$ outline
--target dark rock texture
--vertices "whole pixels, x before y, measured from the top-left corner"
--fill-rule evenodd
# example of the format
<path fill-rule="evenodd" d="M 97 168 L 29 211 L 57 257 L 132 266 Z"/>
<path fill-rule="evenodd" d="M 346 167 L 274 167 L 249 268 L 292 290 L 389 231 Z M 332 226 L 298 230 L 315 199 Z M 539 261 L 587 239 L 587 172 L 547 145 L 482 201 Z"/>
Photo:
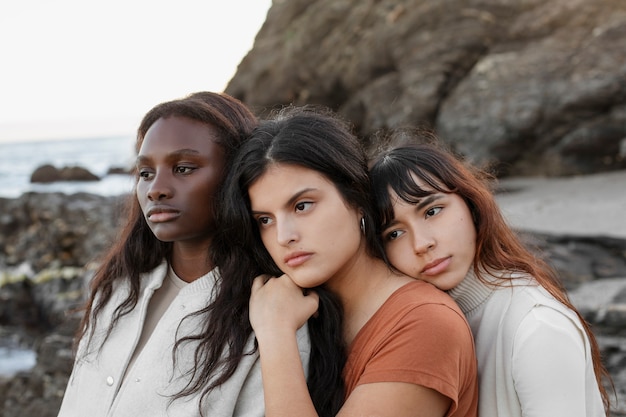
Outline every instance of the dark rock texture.
<path fill-rule="evenodd" d="M 120 218 L 123 214 L 124 197 L 104 197 L 83 193 L 69 196 L 61 193 L 40 194 L 28 193 L 16 199 L 0 199 L 0 321 L 1 347 L 16 346 L 33 349 L 38 354 L 35 368 L 9 377 L 0 377 L 0 417 L 53 417 L 57 415 L 73 364 L 72 341 L 80 319 L 79 308 L 84 299 L 86 287 L 92 275 L 92 268 L 98 257 L 114 239 Z"/>
<path fill-rule="evenodd" d="M 84 266 L 107 245 L 117 226 L 118 219 L 123 213 L 123 197 L 105 197 L 84 193 L 68 196 L 62 193 L 27 193 L 16 199 L 0 199 L 0 265 L 18 265 L 27 260 L 35 273 L 47 267 L 70 266 Z"/>
<path fill-rule="evenodd" d="M 260 113 L 287 104 L 317 104 L 332 107 L 351 121 L 366 141 L 376 129 L 404 126 L 434 127 L 442 138 L 475 163 L 493 165 L 501 175 L 560 175 L 581 174 L 626 168 L 626 2 L 619 0 L 365 0 L 357 2 L 349 0 L 276 0 L 273 4 L 251 50 L 241 63 L 226 92 L 242 100 Z"/>

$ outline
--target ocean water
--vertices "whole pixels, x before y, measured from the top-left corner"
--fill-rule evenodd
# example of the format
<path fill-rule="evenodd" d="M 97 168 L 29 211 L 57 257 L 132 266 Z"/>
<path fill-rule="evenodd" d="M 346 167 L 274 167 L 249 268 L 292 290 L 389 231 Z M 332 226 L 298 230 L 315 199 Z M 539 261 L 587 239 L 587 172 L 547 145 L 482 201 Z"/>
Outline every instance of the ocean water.
<path fill-rule="evenodd" d="M 0 377 L 10 377 L 21 371 L 26 371 L 33 368 L 35 365 L 37 356 L 35 352 L 31 349 L 19 347 L 0 347 Z"/>
<path fill-rule="evenodd" d="M 10 377 L 21 371 L 25 371 L 30 369 L 36 365 L 37 355 L 34 349 L 29 348 L 33 343 L 33 338 L 24 332 L 17 331 L 12 327 L 8 327 L 0 326 L 0 378 L 5 377 Z"/>
<path fill-rule="evenodd" d="M 129 192 L 132 188 L 133 180 L 131 176 L 122 174 L 106 175 L 110 167 L 129 168 L 134 162 L 134 137 L 107 137 L 103 138 L 34 141 L 30 142 L 0 143 L 0 197 L 15 198 L 28 191 L 41 192 L 62 192 L 69 194 L 80 192 L 86 192 L 102 195 L 117 195 Z M 58 168 L 69 166 L 79 166 L 87 169 L 94 174 L 100 177 L 100 181 L 78 182 L 60 182 L 48 184 L 30 184 L 30 177 L 34 170 L 44 164 L 50 164 Z"/>

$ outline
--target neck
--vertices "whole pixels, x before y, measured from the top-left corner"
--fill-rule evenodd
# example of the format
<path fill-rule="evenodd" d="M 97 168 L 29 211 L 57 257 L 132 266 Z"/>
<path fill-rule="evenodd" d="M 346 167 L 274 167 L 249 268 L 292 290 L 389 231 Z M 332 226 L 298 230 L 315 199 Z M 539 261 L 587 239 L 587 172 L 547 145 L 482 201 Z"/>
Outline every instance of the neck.
<path fill-rule="evenodd" d="M 170 262 L 172 268 L 179 278 L 186 282 L 192 282 L 205 275 L 215 267 L 210 259 L 209 245 L 188 245 L 174 244 L 172 252 L 172 256 Z"/>
<path fill-rule="evenodd" d="M 380 259 L 372 257 L 363 251 L 341 275 L 337 275 L 327 283 L 328 288 L 340 298 L 344 311 L 344 339 L 349 346 L 358 332 L 393 292 L 412 279 L 404 275 L 399 275 L 395 273 Z"/>

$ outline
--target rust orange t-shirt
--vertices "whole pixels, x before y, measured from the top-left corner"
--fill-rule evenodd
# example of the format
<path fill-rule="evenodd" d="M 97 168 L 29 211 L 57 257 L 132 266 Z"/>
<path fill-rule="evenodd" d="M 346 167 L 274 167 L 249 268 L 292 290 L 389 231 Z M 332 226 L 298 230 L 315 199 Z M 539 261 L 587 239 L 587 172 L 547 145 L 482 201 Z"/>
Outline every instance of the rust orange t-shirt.
<path fill-rule="evenodd" d="M 449 295 L 428 283 L 416 280 L 396 290 L 362 328 L 349 348 L 348 359 L 344 372 L 347 397 L 357 385 L 378 382 L 404 382 L 431 388 L 452 399 L 453 403 L 446 416 L 477 416 L 478 388 L 476 358 L 471 330 L 462 312 Z"/>

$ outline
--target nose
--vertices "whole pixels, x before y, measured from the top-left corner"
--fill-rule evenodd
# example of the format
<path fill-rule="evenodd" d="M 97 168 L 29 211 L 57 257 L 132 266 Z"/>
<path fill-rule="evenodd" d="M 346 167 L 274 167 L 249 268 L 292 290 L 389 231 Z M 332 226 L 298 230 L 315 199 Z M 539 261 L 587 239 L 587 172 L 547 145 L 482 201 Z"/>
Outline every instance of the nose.
<path fill-rule="evenodd" d="M 415 234 L 413 238 L 413 249 L 416 254 L 424 254 L 431 250 L 435 247 L 435 242 L 434 238 L 429 235 L 425 235 L 421 234 L 419 235 Z"/>
<path fill-rule="evenodd" d="M 170 198 L 173 194 L 173 188 L 167 180 L 167 175 L 163 173 L 159 173 L 157 172 L 152 179 L 149 186 L 147 190 L 147 196 L 150 201 L 156 201 Z"/>
<path fill-rule="evenodd" d="M 295 224 L 291 220 L 285 219 L 276 219 L 277 242 L 283 246 L 287 246 L 294 242 L 298 240 L 299 236 L 296 229 Z"/>

